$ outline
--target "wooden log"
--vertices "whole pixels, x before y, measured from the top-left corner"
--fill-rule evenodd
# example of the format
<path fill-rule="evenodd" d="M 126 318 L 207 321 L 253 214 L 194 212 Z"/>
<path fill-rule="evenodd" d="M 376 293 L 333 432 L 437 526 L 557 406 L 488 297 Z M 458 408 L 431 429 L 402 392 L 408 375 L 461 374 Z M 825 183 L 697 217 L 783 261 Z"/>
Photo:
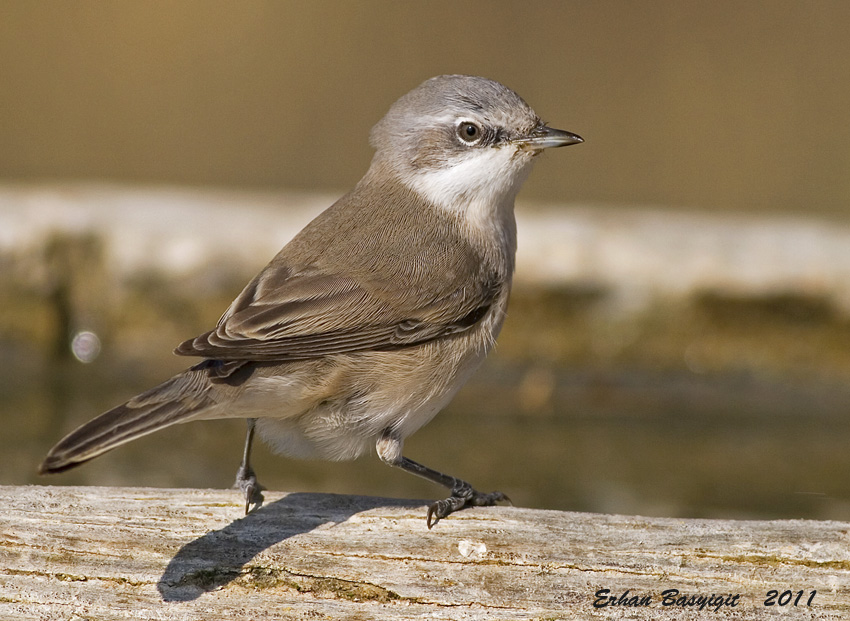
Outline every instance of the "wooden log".
<path fill-rule="evenodd" d="M 559 512 L 508 507 L 476 508 L 454 514 L 428 531 L 422 502 L 320 494 L 266 492 L 266 505 L 244 517 L 240 495 L 236 491 L 27 486 L 0 488 L 0 620 L 235 619 L 407 619 L 425 616 L 434 619 L 577 619 L 600 618 L 657 619 L 705 618 L 716 619 L 850 619 L 850 523 L 810 521 L 736 521 L 663 519 Z"/>

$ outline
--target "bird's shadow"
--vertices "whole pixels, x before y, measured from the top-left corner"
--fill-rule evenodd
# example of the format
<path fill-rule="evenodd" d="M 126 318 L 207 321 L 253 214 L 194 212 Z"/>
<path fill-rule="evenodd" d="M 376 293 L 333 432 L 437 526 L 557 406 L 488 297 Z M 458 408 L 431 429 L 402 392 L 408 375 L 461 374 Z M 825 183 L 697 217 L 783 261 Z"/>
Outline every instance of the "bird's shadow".
<path fill-rule="evenodd" d="M 310 531 L 328 522 L 341 523 L 356 513 L 381 507 L 396 506 L 414 506 L 411 501 L 355 496 L 341 496 L 326 494 L 293 493 L 258 509 L 218 530 L 212 531 L 184 545 L 171 560 L 156 586 L 164 601 L 171 602 L 195 600 L 204 593 L 221 588 L 242 575 L 244 567 L 257 555 L 270 547 L 287 539 Z"/>

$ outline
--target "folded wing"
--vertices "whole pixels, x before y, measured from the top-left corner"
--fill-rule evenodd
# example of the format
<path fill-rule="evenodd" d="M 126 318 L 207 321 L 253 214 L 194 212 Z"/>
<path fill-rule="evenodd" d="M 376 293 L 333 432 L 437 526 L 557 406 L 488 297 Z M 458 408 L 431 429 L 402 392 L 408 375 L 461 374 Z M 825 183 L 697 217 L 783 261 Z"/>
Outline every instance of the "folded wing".
<path fill-rule="evenodd" d="M 312 267 L 296 271 L 273 262 L 249 284 L 222 317 L 215 329 L 183 343 L 175 350 L 177 354 L 226 360 L 269 361 L 305 360 L 333 354 L 402 348 L 450 336 L 470 329 L 484 316 L 499 293 L 495 278 L 478 286 L 433 287 L 433 291 L 415 291 L 401 283 L 393 288 L 382 282 L 326 272 Z"/>

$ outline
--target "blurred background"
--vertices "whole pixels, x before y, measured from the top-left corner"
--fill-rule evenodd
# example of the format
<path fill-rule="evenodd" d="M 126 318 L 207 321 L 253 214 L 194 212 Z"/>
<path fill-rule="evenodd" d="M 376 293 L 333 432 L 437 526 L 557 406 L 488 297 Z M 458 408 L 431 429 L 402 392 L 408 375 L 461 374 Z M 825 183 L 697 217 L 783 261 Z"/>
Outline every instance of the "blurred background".
<path fill-rule="evenodd" d="M 170 355 L 176 343 L 209 329 L 244 285 L 296 231 L 360 179 L 372 156 L 367 134 L 393 101 L 428 77 L 448 72 L 484 75 L 514 88 L 552 125 L 583 135 L 585 144 L 541 157 L 517 204 L 520 245 L 514 297 L 497 350 L 452 404 L 405 445 L 408 456 L 469 480 L 481 490 L 501 489 L 520 506 L 682 517 L 850 519 L 850 99 L 850 4 L 842 1 L 574 2 L 439 1 L 420 3 L 255 1 L 39 2 L 0 0 L 0 472 L 0 484 L 72 484 L 228 487 L 240 461 L 243 421 L 190 422 L 137 441 L 67 474 L 39 478 L 34 471 L 48 448 L 74 427 L 182 369 L 189 361 Z M 255 466 L 269 489 L 434 498 L 444 492 L 368 457 L 347 465 L 281 459 L 258 447 Z"/>

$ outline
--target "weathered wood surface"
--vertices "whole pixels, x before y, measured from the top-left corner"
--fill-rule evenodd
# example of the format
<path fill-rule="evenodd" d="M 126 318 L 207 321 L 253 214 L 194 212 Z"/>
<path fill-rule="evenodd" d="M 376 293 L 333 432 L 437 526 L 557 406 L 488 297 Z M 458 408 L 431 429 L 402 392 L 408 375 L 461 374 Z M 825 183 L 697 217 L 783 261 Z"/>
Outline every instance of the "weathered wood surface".
<path fill-rule="evenodd" d="M 557 512 L 506 507 L 469 509 L 444 520 L 429 532 L 424 523 L 425 508 L 417 502 L 315 494 L 267 494 L 266 506 L 247 516 L 241 515 L 242 502 L 235 491 L 31 486 L 0 488 L 0 619 L 77 620 L 158 619 L 413 619 L 577 619 L 600 618 L 657 619 L 733 618 L 850 619 L 850 523 L 799 521 L 758 522 L 663 519 Z M 596 591 L 652 597 L 649 607 L 593 607 Z M 677 588 L 682 594 L 716 596 L 703 610 L 662 605 L 662 591 Z M 763 605 L 771 590 L 805 592 L 798 605 Z M 817 592 L 810 606 L 805 605 L 813 589 Z"/>

